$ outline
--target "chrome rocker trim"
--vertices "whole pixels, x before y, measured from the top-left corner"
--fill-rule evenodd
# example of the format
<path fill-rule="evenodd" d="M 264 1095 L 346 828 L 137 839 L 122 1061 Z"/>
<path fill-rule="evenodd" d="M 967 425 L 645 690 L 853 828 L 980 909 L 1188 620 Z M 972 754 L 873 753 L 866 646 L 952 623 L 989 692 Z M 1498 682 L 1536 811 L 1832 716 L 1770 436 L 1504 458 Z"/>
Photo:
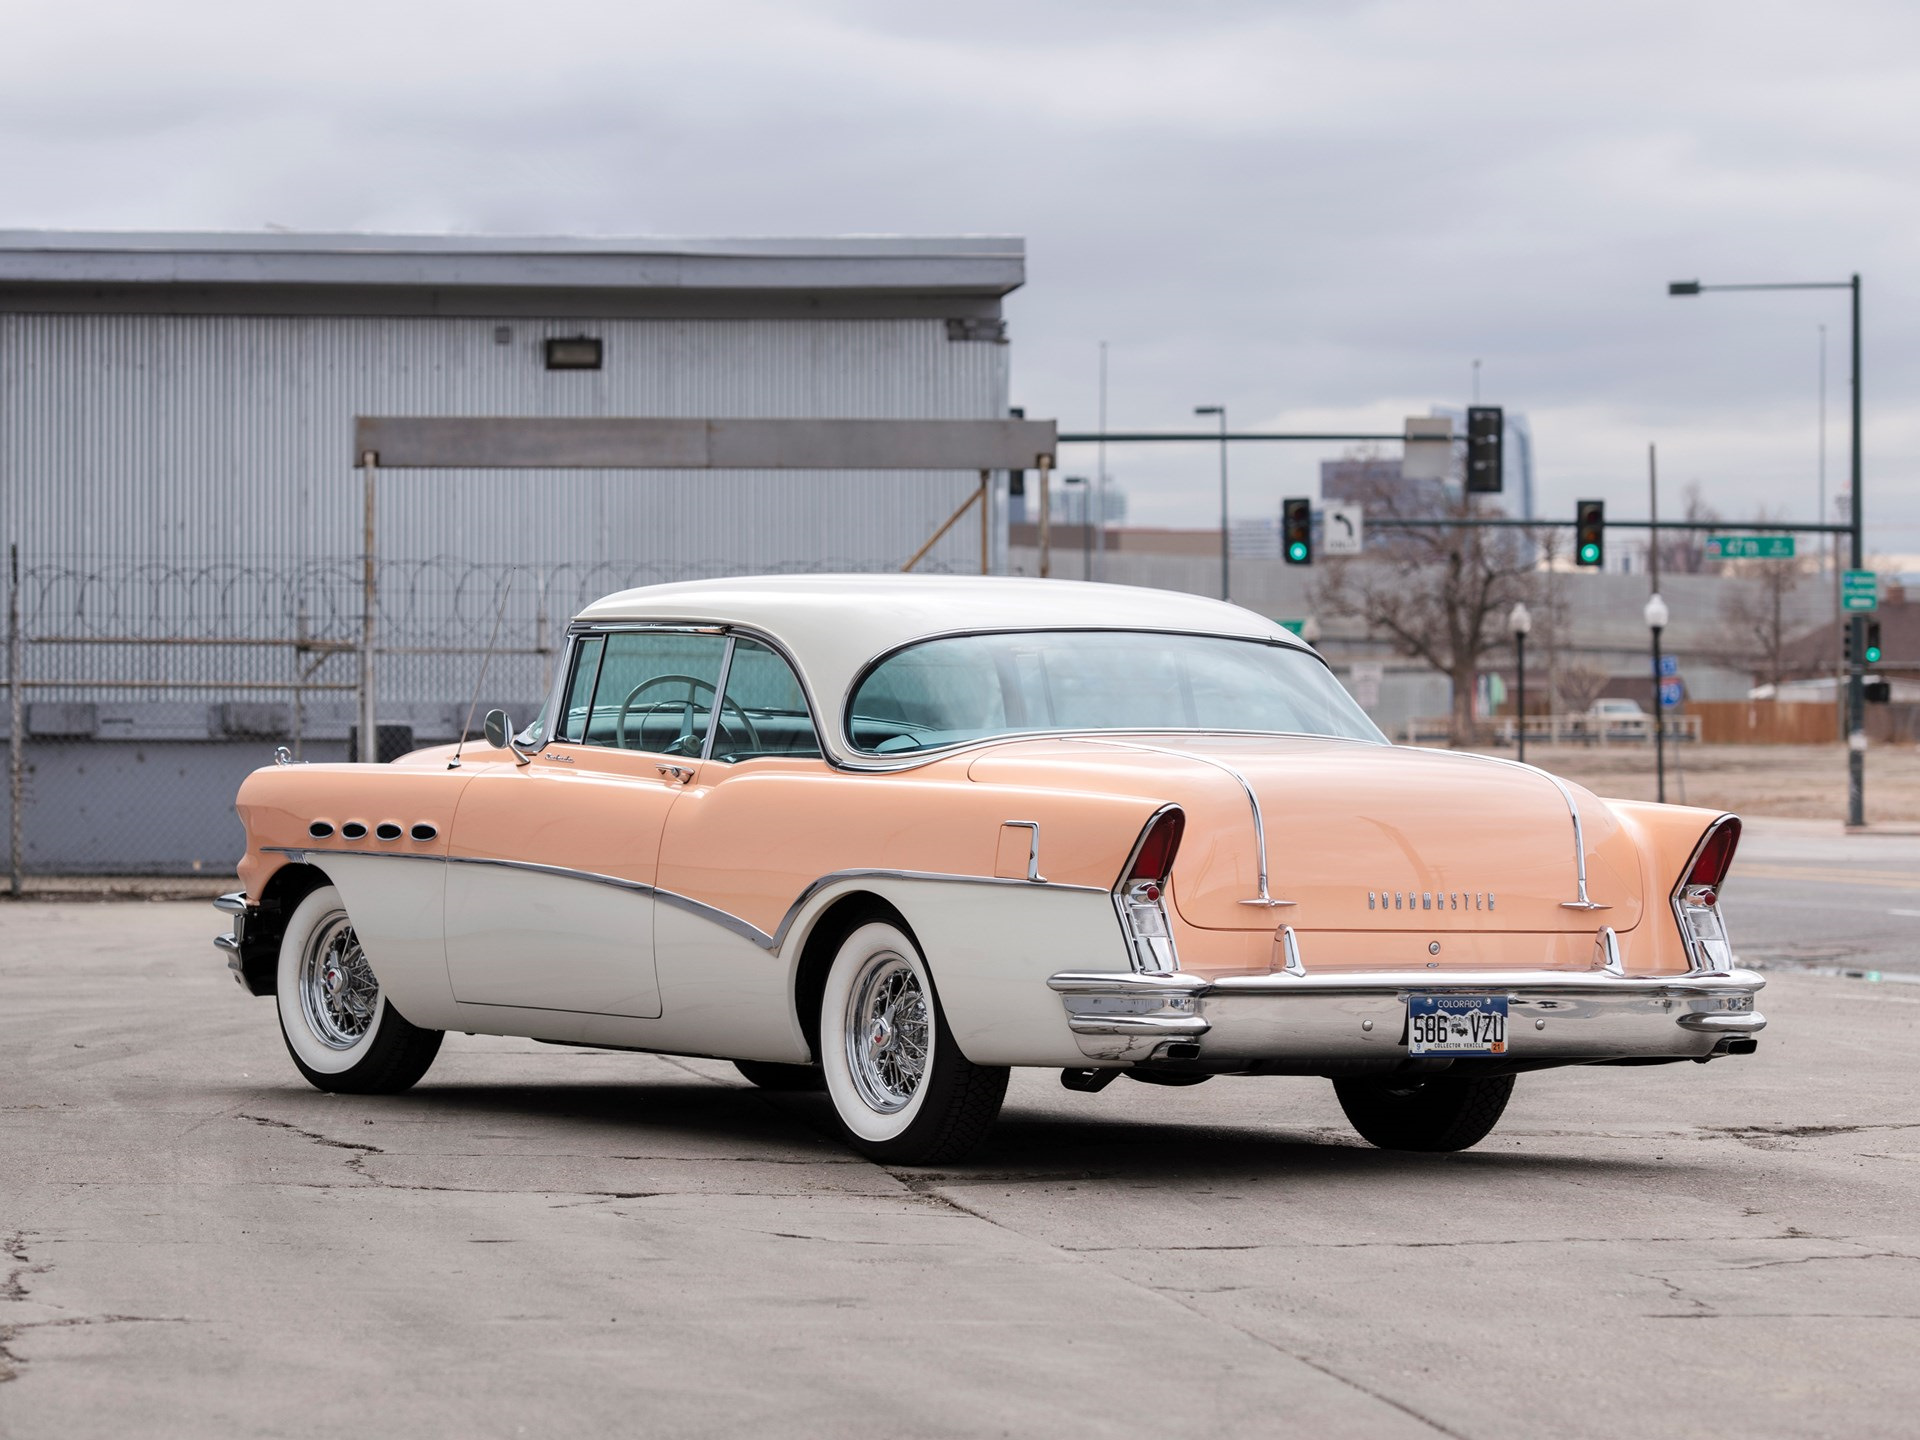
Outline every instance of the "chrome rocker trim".
<path fill-rule="evenodd" d="M 1716 975 L 1618 976 L 1602 971 L 1457 971 L 1440 974 L 1425 970 L 1231 976 L 1212 980 L 1189 973 L 1060 972 L 1050 978 L 1080 1049 L 1089 1059 L 1120 1063 L 1165 1058 L 1168 1043 L 1184 1047 L 1178 1058 L 1208 1068 L 1311 1074 L 1396 1069 L 1409 1058 L 1405 1037 L 1406 1000 L 1410 995 L 1497 994 L 1509 999 L 1508 1051 L 1496 1060 L 1505 1064 L 1574 1063 L 1630 1059 L 1707 1059 L 1732 1039 L 1754 1035 L 1767 1023 L 1752 1005 L 1765 979 L 1746 969 Z"/>
<path fill-rule="evenodd" d="M 787 909 L 774 932 L 770 934 L 741 917 L 691 897 L 641 882 L 595 872 L 509 859 L 306 846 L 301 847 L 265 846 L 262 850 L 283 855 L 293 863 L 307 863 L 309 856 L 341 855 L 360 858 L 484 866 L 537 873 L 651 896 L 657 903 L 682 910 L 730 932 L 771 953 L 779 953 L 805 906 L 823 891 L 838 884 L 866 880 L 898 880 L 1046 889 L 1059 892 L 1106 893 L 1097 887 L 1048 881 L 1041 877 L 1010 878 L 875 868 L 856 868 L 827 873 L 808 883 Z"/>

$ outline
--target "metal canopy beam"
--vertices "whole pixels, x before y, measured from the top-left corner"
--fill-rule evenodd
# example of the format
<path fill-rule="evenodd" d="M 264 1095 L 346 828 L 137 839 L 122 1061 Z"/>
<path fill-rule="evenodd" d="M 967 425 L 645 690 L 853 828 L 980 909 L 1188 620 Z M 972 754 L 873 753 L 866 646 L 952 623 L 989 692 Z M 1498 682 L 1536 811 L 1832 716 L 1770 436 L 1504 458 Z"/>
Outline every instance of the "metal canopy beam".
<path fill-rule="evenodd" d="M 370 455 L 378 469 L 582 468 L 589 469 L 1018 470 L 1053 466 L 1058 440 L 1055 422 L 1022 420 L 875 420 L 489 417 L 357 417 L 353 463 L 364 464 Z"/>

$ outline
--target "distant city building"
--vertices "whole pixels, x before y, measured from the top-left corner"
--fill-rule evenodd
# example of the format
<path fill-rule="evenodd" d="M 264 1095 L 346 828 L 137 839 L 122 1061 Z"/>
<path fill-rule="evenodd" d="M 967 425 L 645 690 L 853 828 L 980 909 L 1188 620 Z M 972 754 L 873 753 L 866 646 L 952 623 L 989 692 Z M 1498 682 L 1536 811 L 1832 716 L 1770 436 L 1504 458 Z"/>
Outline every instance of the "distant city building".
<path fill-rule="evenodd" d="M 1281 526 L 1278 516 L 1238 518 L 1232 521 L 1229 533 L 1230 558 L 1254 560 L 1279 558 Z"/>
<path fill-rule="evenodd" d="M 1089 506 L 1090 486 L 1078 484 L 1069 486 L 1057 482 L 1051 486 L 1050 524 L 1079 526 L 1085 524 L 1090 509 L 1103 514 L 1106 526 L 1124 525 L 1128 511 L 1127 493 L 1109 479 L 1103 506 Z M 1038 524 L 1038 508 L 1035 495 L 1011 495 L 1008 516 L 1011 524 Z M 1029 489 L 1034 482 L 1029 476 Z"/>

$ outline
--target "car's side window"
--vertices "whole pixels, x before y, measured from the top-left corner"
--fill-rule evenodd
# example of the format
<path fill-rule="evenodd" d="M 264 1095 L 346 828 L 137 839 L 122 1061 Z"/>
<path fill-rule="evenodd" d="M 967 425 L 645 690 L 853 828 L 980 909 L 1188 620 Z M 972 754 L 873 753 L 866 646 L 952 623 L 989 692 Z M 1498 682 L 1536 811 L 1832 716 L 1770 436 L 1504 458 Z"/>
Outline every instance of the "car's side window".
<path fill-rule="evenodd" d="M 712 752 L 713 758 L 727 763 L 763 756 L 820 758 L 821 751 L 802 688 L 784 658 L 763 643 L 742 636 L 736 641 Z"/>
<path fill-rule="evenodd" d="M 588 715 L 605 643 L 604 636 L 589 636 L 578 641 L 574 648 L 572 673 L 565 701 L 555 727 L 555 738 L 562 741 L 578 743 L 585 739 Z"/>
<path fill-rule="evenodd" d="M 585 723 L 578 740 L 587 744 L 678 755 L 698 755 L 703 748 L 727 642 L 722 635 L 664 631 L 616 632 L 606 635 L 585 706 Z M 581 668 L 576 666 L 575 689 L 580 689 Z"/>

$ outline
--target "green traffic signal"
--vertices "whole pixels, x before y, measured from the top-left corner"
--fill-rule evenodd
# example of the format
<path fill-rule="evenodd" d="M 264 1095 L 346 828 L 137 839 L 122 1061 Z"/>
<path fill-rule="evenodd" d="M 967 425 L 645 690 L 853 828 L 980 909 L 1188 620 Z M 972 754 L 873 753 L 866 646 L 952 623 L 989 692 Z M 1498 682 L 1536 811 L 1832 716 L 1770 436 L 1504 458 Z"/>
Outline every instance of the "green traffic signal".
<path fill-rule="evenodd" d="M 1288 558 L 1295 563 L 1302 563 L 1307 559 L 1308 547 L 1304 542 L 1296 541 L 1289 546 L 1288 553 Z"/>
<path fill-rule="evenodd" d="M 1580 562 L 1589 565 L 1597 563 L 1599 558 L 1599 546 L 1592 542 L 1582 546 L 1580 552 Z"/>
<path fill-rule="evenodd" d="M 1879 646 L 1868 646 L 1865 651 L 1865 662 L 1869 664 L 1879 663 L 1883 655 Z"/>

